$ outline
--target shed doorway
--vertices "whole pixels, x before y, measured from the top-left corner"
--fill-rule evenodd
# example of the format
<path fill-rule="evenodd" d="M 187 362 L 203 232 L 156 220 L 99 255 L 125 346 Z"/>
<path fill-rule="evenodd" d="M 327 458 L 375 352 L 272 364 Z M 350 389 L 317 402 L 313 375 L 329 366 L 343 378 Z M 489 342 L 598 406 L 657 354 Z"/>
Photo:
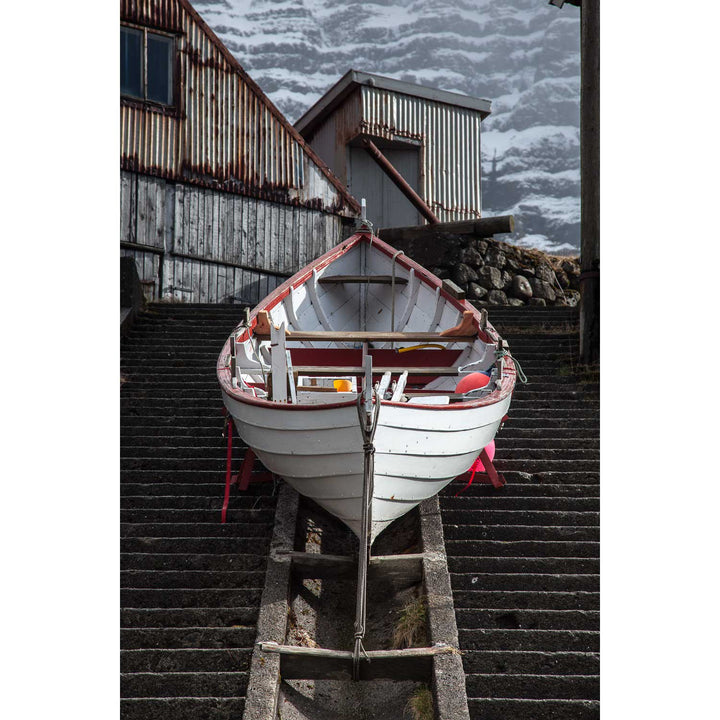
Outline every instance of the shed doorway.
<path fill-rule="evenodd" d="M 365 198 L 367 203 L 367 216 L 375 228 L 409 226 L 415 226 L 423 223 L 422 217 L 414 206 L 378 165 L 363 147 L 351 145 L 349 149 L 348 168 L 348 182 L 350 193 L 357 199 Z M 409 146 L 404 144 L 383 142 L 373 137 L 373 141 L 412 188 L 420 195 L 420 146 Z"/>

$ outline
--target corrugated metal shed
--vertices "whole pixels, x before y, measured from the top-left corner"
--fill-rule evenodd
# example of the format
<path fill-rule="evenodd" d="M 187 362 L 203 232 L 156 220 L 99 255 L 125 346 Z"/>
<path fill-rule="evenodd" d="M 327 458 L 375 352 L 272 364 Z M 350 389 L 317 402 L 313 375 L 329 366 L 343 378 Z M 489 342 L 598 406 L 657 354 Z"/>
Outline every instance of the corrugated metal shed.
<path fill-rule="evenodd" d="M 169 107 L 123 98 L 121 104 L 121 165 L 123 169 L 269 200 L 352 216 L 360 212 L 356 202 L 253 81 L 186 0 L 121 0 L 121 22 L 126 25 L 146 27 L 173 34 L 176 39 L 174 105 Z"/>
<path fill-rule="evenodd" d="M 121 0 L 121 22 L 128 36 L 147 32 L 172 37 L 172 103 L 167 105 L 121 95 L 121 254 L 134 257 L 147 299 L 202 302 L 257 301 L 300 268 L 344 239 L 361 208 L 352 196 L 251 79 L 186 0 Z"/>
<path fill-rule="evenodd" d="M 381 149 L 396 152 L 419 153 L 419 177 L 405 177 L 442 222 L 467 219 L 481 216 L 481 180 L 480 128 L 482 120 L 490 114 L 490 101 L 399 81 L 372 74 L 351 70 L 294 125 L 356 197 L 361 195 L 355 189 L 360 173 L 352 168 L 354 147 L 361 136 L 370 137 Z M 373 215 L 369 206 L 369 216 L 380 226 L 394 225 L 392 216 Z M 365 187 L 377 184 L 377 178 L 373 177 L 362 183 Z"/>

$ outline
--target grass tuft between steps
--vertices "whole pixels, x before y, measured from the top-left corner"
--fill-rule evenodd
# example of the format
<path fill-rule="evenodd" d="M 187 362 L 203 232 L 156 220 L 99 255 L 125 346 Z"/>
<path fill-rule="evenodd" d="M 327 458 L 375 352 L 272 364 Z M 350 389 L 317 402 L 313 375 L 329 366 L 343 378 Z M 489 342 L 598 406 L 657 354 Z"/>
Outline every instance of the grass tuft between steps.
<path fill-rule="evenodd" d="M 403 715 L 413 720 L 434 720 L 433 696 L 430 690 L 426 685 L 422 685 L 409 699 L 405 707 Z"/>
<path fill-rule="evenodd" d="M 406 604 L 401 610 L 398 622 L 393 633 L 393 648 L 400 648 L 421 647 L 427 644 L 427 607 L 425 597 L 421 596 Z"/>

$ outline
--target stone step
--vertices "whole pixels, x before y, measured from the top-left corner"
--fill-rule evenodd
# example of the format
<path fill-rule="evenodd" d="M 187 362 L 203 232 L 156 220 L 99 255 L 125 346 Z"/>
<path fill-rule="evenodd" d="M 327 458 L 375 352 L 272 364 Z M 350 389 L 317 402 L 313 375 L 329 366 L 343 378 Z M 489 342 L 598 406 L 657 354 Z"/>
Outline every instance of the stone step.
<path fill-rule="evenodd" d="M 562 466 L 555 464 L 554 468 L 539 467 L 531 468 L 533 472 L 527 472 L 527 464 L 506 461 L 502 462 L 502 471 L 508 483 L 512 482 L 523 483 L 539 483 L 598 484 L 599 474 L 596 467 L 592 470 L 573 470 L 573 464 Z M 120 470 L 121 482 L 134 484 L 152 482 L 159 483 L 169 483 L 197 481 L 199 483 L 222 482 L 224 488 L 225 470 L 224 466 L 221 470 L 169 470 L 144 469 Z M 457 492 L 465 483 L 456 480 L 457 484 L 452 486 L 452 493 Z M 271 483 L 250 486 L 254 488 L 272 487 Z M 233 491 L 232 497 L 236 497 L 237 491 Z M 539 465 L 536 460 L 534 465 Z"/>
<path fill-rule="evenodd" d="M 237 648 L 250 647 L 255 640 L 256 630 L 253 626 L 243 627 L 201 627 L 192 628 L 121 628 L 121 648 L 126 649 L 157 648 Z"/>
<path fill-rule="evenodd" d="M 123 462 L 124 472 L 145 471 L 151 460 L 154 471 L 163 472 L 211 472 L 220 473 L 223 477 L 226 469 L 226 461 L 225 457 L 209 458 L 158 457 L 142 456 L 124 457 Z M 513 453 L 513 457 L 495 458 L 494 463 L 499 472 L 512 471 L 526 472 L 583 470 L 588 471 L 598 470 L 599 464 L 599 459 L 588 459 L 582 458 L 578 459 L 536 458 L 528 451 L 527 455 L 520 452 Z"/>
<path fill-rule="evenodd" d="M 476 510 L 466 510 L 464 522 L 452 523 L 450 519 L 443 515 L 448 528 L 458 527 L 459 529 L 472 528 L 478 525 L 485 526 L 493 524 L 531 526 L 538 526 L 542 528 L 561 526 L 599 526 L 599 513 L 591 511 L 543 510 L 509 510 L 480 509 Z M 463 520 L 463 511 L 451 515 L 457 520 Z"/>
<path fill-rule="evenodd" d="M 258 611 L 257 607 L 198 607 L 196 608 L 126 608 L 121 611 L 121 626 L 128 628 L 161 628 L 253 626 L 257 619 Z"/>
<path fill-rule="evenodd" d="M 125 609 L 142 609 L 149 608 L 156 609 L 226 607 L 255 607 L 259 604 L 262 588 L 225 588 L 221 589 L 193 588 L 189 589 L 177 588 L 170 589 L 146 588 L 127 588 L 121 590 L 121 606 Z M 121 643 L 121 648 L 129 647 Z M 248 647 L 252 645 L 252 639 Z"/>
<path fill-rule="evenodd" d="M 527 590 L 489 590 L 485 589 L 467 590 L 459 590 L 453 589 L 455 608 L 484 609 L 512 608 L 523 609 L 550 610 L 599 610 L 600 594 L 596 591 L 573 591 L 565 590 L 544 592 Z"/>
<path fill-rule="evenodd" d="M 196 508 L 181 508 L 141 509 L 121 510 L 121 522 L 133 524 L 144 523 L 187 523 L 220 521 L 220 510 L 222 503 L 222 498 L 215 508 L 210 509 Z M 227 521 L 232 523 L 236 522 L 249 523 L 262 523 L 266 526 L 274 521 L 274 510 L 253 510 L 232 506 L 227 513 Z"/>
<path fill-rule="evenodd" d="M 501 673 L 509 675 L 522 674 L 544 674 L 553 676 L 562 675 L 596 675 L 599 671 L 599 657 L 596 653 L 562 652 L 508 651 L 504 652 L 492 651 L 468 651 L 463 654 L 463 665 L 466 673 L 470 674 L 479 673 Z"/>
<path fill-rule="evenodd" d="M 548 699 L 599 699 L 599 678 L 595 676 L 573 675 L 561 675 L 557 676 L 547 675 L 468 674 L 466 678 L 466 686 L 468 697 Z"/>
<path fill-rule="evenodd" d="M 203 571 L 238 570 L 248 572 L 264 572 L 267 561 L 264 555 L 234 554 L 162 553 L 149 552 L 145 553 L 120 553 L 121 570 L 154 570 Z"/>
<path fill-rule="evenodd" d="M 137 673 L 180 672 L 185 673 L 208 672 L 249 672 L 252 650 L 233 648 L 231 649 L 198 649 L 122 650 L 120 656 L 121 673 Z"/>
<path fill-rule="evenodd" d="M 473 540 L 458 540 L 454 541 L 446 540 L 446 550 L 450 561 L 454 562 L 466 557 L 486 556 L 493 553 L 496 558 L 505 557 L 544 558 L 548 557 L 561 558 L 599 558 L 600 547 L 598 542 L 584 541 L 543 541 L 531 540 L 511 541 Z"/>
<path fill-rule="evenodd" d="M 201 532 L 197 537 L 189 537 L 177 536 L 160 538 L 143 536 L 121 538 L 121 550 L 125 553 L 159 553 L 170 554 L 175 553 L 182 554 L 191 552 L 206 553 L 219 552 L 223 554 L 235 553 L 242 554 L 256 554 L 264 556 L 270 541 L 259 542 L 257 537 L 244 538 L 234 536 L 231 532 L 222 537 L 203 536 Z"/>
<path fill-rule="evenodd" d="M 599 576 L 595 574 L 572 574 L 526 573 L 519 572 L 507 573 L 494 572 L 486 573 L 459 573 L 451 572 L 451 582 L 453 589 L 459 591 L 477 589 L 500 590 L 532 590 L 540 592 L 547 591 L 578 591 L 595 592 L 599 590 Z"/>
<path fill-rule="evenodd" d="M 207 554 L 213 553 L 224 554 L 233 554 L 255 553 L 259 556 L 265 557 L 269 544 L 267 540 L 263 543 L 258 543 L 258 538 L 239 538 L 229 534 L 223 536 L 204 536 L 200 533 L 197 537 L 189 537 L 153 538 L 149 537 L 127 538 L 121 539 L 121 550 L 125 553 L 135 553 L 186 554 L 190 553 Z"/>
<path fill-rule="evenodd" d="M 197 697 L 227 697 L 232 698 L 246 695 L 249 673 L 245 672 L 216 672 L 137 672 L 121 674 L 121 696 L 125 698 L 137 698 L 174 697 L 187 694 Z"/>
<path fill-rule="evenodd" d="M 197 507 L 216 508 L 222 505 L 225 484 L 223 479 L 213 483 L 176 483 L 171 485 L 153 483 L 121 484 L 122 509 L 130 509 L 134 507 L 153 508 L 176 507 Z M 276 500 L 272 494 L 272 484 L 253 485 L 256 495 L 250 495 L 236 490 L 232 491 L 232 504 L 234 508 L 243 509 L 273 510 Z M 262 491 L 266 494 L 257 494 Z"/>
<path fill-rule="evenodd" d="M 474 557 L 463 556 L 448 558 L 448 565 L 450 572 L 458 574 L 479 573 L 483 574 L 494 573 L 520 573 L 570 574 L 574 575 L 599 574 L 599 558 L 561 557 L 486 556 Z"/>
<path fill-rule="evenodd" d="M 123 495 L 121 513 L 146 512 L 212 510 L 219 514 L 223 502 L 224 484 L 217 483 L 209 486 L 212 490 L 212 494 L 202 495 L 181 495 L 180 490 L 193 491 L 192 485 L 188 489 L 183 485 L 175 486 L 178 491 L 176 495 L 160 494 L 160 489 L 157 484 L 152 485 L 152 489 L 156 494 L 149 496 L 141 494 L 131 496 Z M 227 511 L 235 513 L 231 521 L 244 519 L 247 512 L 250 521 L 254 519 L 265 522 L 272 522 L 274 498 L 270 496 L 259 499 L 265 502 L 258 502 L 258 498 L 244 497 L 240 491 L 231 489 L 232 507 Z M 128 518 L 123 515 L 123 521 L 142 522 L 148 521 L 137 517 Z M 257 513 L 266 513 L 270 519 L 264 519 Z M 170 520 L 169 516 L 159 516 L 164 521 Z M 172 489 L 165 491 L 172 493 Z"/>
<path fill-rule="evenodd" d="M 535 525 L 512 525 L 505 522 L 497 525 L 486 524 L 472 525 L 446 525 L 444 531 L 446 540 L 511 540 L 515 541 L 528 540 L 562 541 L 566 540 L 593 541 L 599 541 L 599 529 L 598 525 L 586 526 L 569 524 L 552 526 L 539 523 Z"/>
<path fill-rule="evenodd" d="M 456 612 L 456 619 L 458 627 L 468 630 L 473 629 L 533 629 L 550 630 L 554 629 L 565 630 L 596 630 L 599 622 L 599 611 L 565 610 L 521 610 L 512 608 L 484 609 L 468 609 L 458 608 Z"/>
<path fill-rule="evenodd" d="M 464 493 L 457 498 L 449 497 L 444 501 L 442 513 L 444 521 L 450 524 L 459 524 L 465 521 L 473 522 L 474 517 L 467 514 L 477 511 L 494 510 L 552 511 L 599 512 L 599 498 L 585 497 L 567 497 L 533 498 L 525 496 L 515 497 L 507 497 L 513 491 L 507 485 L 494 494 L 482 497 L 468 496 Z"/>
<path fill-rule="evenodd" d="M 125 570 L 120 572 L 121 588 L 194 589 L 218 589 L 242 587 L 255 588 L 262 588 L 264 580 L 264 571 L 220 570 Z"/>
<path fill-rule="evenodd" d="M 245 705 L 244 698 L 217 698 L 207 697 L 203 698 L 187 697 L 183 696 L 175 698 L 147 698 L 121 699 L 121 714 L 122 720 L 235 720 L 242 717 Z"/>
<path fill-rule="evenodd" d="M 502 629 L 482 629 L 470 630 L 458 629 L 461 648 L 471 650 L 487 650 L 492 649 L 504 651 L 513 650 L 549 651 L 599 652 L 599 632 L 583 630 L 544 630 Z"/>
<path fill-rule="evenodd" d="M 469 698 L 468 703 L 471 720 L 599 720 L 599 702 L 591 700 L 572 700 L 550 699 L 537 700 L 531 699 L 470 698 Z"/>

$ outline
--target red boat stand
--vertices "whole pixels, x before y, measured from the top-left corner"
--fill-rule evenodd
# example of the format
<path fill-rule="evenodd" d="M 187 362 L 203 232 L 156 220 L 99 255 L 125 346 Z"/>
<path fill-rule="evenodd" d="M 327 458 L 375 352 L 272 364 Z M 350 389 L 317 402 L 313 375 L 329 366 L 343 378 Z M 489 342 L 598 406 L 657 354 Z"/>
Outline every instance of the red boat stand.
<path fill-rule="evenodd" d="M 252 478 L 253 465 L 257 456 L 251 448 L 246 449 L 242 462 L 241 468 L 239 473 L 233 475 L 231 471 L 232 457 L 232 438 L 233 428 L 232 419 L 227 415 L 225 432 L 227 437 L 227 445 L 225 491 L 221 515 L 221 523 L 225 524 L 230 495 L 230 489 L 232 485 L 237 485 L 240 491 L 247 491 L 251 482 L 262 482 L 271 481 L 273 478 L 272 474 L 268 472 L 258 473 Z"/>
<path fill-rule="evenodd" d="M 497 489 L 504 486 L 506 483 L 504 476 L 498 473 L 485 448 L 484 447 L 480 454 L 469 471 L 470 475 L 469 480 L 465 486 L 455 494 L 455 498 L 469 488 L 472 484 L 477 471 L 474 469 L 479 459 L 482 464 L 485 473 L 478 473 L 479 477 L 478 482 L 487 484 L 491 484 Z M 501 424 L 499 429 L 501 429 L 508 418 L 506 414 L 502 419 Z"/>

